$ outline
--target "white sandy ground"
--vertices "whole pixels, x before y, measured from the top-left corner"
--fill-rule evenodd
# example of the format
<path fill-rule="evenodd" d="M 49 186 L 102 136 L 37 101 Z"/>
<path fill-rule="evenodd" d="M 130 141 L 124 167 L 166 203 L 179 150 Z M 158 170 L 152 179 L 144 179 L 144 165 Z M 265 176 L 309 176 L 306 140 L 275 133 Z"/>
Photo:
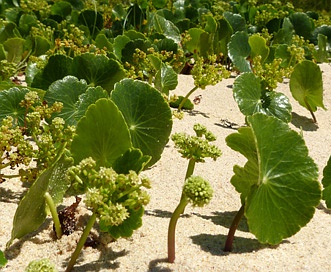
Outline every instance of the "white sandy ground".
<path fill-rule="evenodd" d="M 215 144 L 222 150 L 223 154 L 216 162 L 209 160 L 205 163 L 197 164 L 195 174 L 202 176 L 210 181 L 214 189 L 214 197 L 210 204 L 203 208 L 193 208 L 189 205 L 184 214 L 178 221 L 176 235 L 176 259 L 174 264 L 167 263 L 167 232 L 170 216 L 179 200 L 188 161 L 181 157 L 170 140 L 164 151 L 161 160 L 151 169 L 143 172 L 154 182 L 150 190 L 151 202 L 146 208 L 142 227 L 136 231 L 130 239 L 123 239 L 113 242 L 106 235 L 102 236 L 102 243 L 98 249 L 84 248 L 73 271 L 163 271 L 324 271 L 331 271 L 331 215 L 322 202 L 311 221 L 295 235 L 283 241 L 280 245 L 272 247 L 260 244 L 253 235 L 249 233 L 243 219 L 236 233 L 233 252 L 225 253 L 223 249 L 229 227 L 235 214 L 240 207 L 240 199 L 230 182 L 235 164 L 244 165 L 245 157 L 226 146 L 225 137 L 236 130 L 220 126 L 221 121 L 225 119 L 239 125 L 244 125 L 244 118 L 233 98 L 231 89 L 234 77 L 206 89 L 196 91 L 192 97 L 202 95 L 201 103 L 195 107 L 194 112 L 186 112 L 183 120 L 174 119 L 173 132 L 185 132 L 193 134 L 193 124 L 198 122 L 206 126 L 218 137 Z M 51 219 L 47 219 L 39 231 L 20 241 L 15 240 L 13 245 L 6 253 L 9 261 L 3 271 L 22 271 L 32 259 L 49 258 L 57 267 L 59 271 L 63 272 L 82 231 L 77 231 L 70 236 L 64 236 L 58 241 L 53 236 Z M 322 172 L 331 153 L 331 112 L 320 109 L 316 112 L 318 126 L 312 123 L 310 113 L 293 99 L 289 91 L 288 79 L 276 89 L 286 94 L 292 103 L 293 111 L 293 119 L 290 127 L 297 131 L 302 127 L 303 135 L 312 157 L 319 167 L 321 181 Z M 12 179 L 0 185 L 0 249 L 4 250 L 10 235 L 13 216 L 22 192 L 21 183 Z M 322 64 L 324 88 L 324 101 L 326 108 L 331 109 L 331 65 Z M 173 93 L 185 95 L 193 86 L 193 77 L 180 75 L 178 88 Z M 70 204 L 75 200 L 71 197 L 66 203 Z"/>

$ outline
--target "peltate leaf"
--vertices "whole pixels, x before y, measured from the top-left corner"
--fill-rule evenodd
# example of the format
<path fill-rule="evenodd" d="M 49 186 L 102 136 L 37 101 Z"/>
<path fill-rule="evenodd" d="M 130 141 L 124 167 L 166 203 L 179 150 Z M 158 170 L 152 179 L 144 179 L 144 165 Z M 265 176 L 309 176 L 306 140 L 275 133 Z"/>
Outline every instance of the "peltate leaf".
<path fill-rule="evenodd" d="M 98 166 L 111 167 L 114 161 L 131 147 L 130 133 L 129 132 L 125 121 L 121 113 L 113 102 L 108 99 L 102 98 L 88 108 L 84 117 L 77 123 L 76 133 L 71 146 L 71 150 L 76 165 L 83 159 L 91 157 L 96 161 Z"/>
<path fill-rule="evenodd" d="M 322 34 L 318 34 L 318 39 L 317 37 L 318 43 L 318 48 L 315 53 L 314 56 L 317 62 L 321 63 L 326 62 L 328 61 L 328 57 L 329 55 L 327 49 L 328 48 L 327 43 L 327 36 L 326 36 Z"/>
<path fill-rule="evenodd" d="M 44 98 L 51 106 L 55 102 L 62 102 L 63 104 L 62 112 L 53 114 L 53 117 L 60 117 L 64 119 L 68 125 L 76 125 L 79 119 L 76 115 L 77 115 L 77 111 L 76 104 L 80 95 L 84 93 L 87 88 L 87 84 L 84 79 L 79 81 L 76 77 L 71 76 L 67 76 L 62 79 L 58 80 L 51 84 L 44 97 Z"/>
<path fill-rule="evenodd" d="M 251 50 L 250 46 L 248 42 L 249 38 L 247 33 L 242 31 L 241 32 L 237 32 L 231 36 L 231 39 L 228 45 L 228 53 L 230 58 L 234 65 L 235 66 L 242 72 L 251 72 L 250 62 L 247 59 L 251 52 Z"/>
<path fill-rule="evenodd" d="M 113 163 L 112 168 L 119 174 L 128 174 L 131 169 L 137 173 L 140 173 L 151 159 L 151 157 L 147 155 L 143 155 L 143 153 L 138 149 L 134 148 L 130 148 Z"/>
<path fill-rule="evenodd" d="M 297 35 L 304 37 L 305 40 L 307 40 L 311 39 L 312 35 L 312 31 L 314 30 L 314 24 L 312 18 L 309 17 L 306 13 L 300 12 L 294 12 L 296 13 L 292 13 L 289 18 L 290 18 L 292 24 Z"/>
<path fill-rule="evenodd" d="M 97 101 L 102 98 L 109 98 L 108 92 L 104 90 L 104 89 L 99 86 L 97 87 L 88 87 L 86 91 L 78 97 L 78 101 L 76 102 L 75 106 L 77 110 L 76 115 L 76 119 L 77 121 L 81 119 L 85 114 L 85 113 L 89 106 Z"/>
<path fill-rule="evenodd" d="M 326 36 L 327 38 L 327 42 L 329 50 L 330 52 L 331 44 L 331 26 L 329 25 L 323 25 L 321 26 L 316 28 L 313 32 L 313 40 L 315 43 L 316 45 L 318 42 L 318 35 L 321 34 Z"/>
<path fill-rule="evenodd" d="M 72 68 L 72 74 L 78 78 L 85 79 L 90 86 L 100 86 L 109 92 L 113 89 L 115 83 L 121 80 L 125 76 L 125 72 L 120 63 L 113 59 L 110 59 L 103 55 L 97 55 L 90 53 L 86 53 L 81 55 L 77 56 L 73 59 Z"/>
<path fill-rule="evenodd" d="M 325 201 L 328 208 L 331 209 L 331 156 L 330 156 L 326 166 L 325 167 L 323 171 L 323 177 L 322 181 L 323 187 L 323 193 L 322 197 Z"/>
<path fill-rule="evenodd" d="M 87 27 L 89 29 L 89 33 L 93 39 L 103 28 L 103 17 L 100 13 L 93 10 L 85 10 L 81 12 L 78 17 L 78 22 L 83 25 Z"/>
<path fill-rule="evenodd" d="M 261 82 L 260 78 L 256 76 L 252 73 L 243 73 L 237 77 L 234 83 L 233 88 L 233 92 L 234 98 L 239 106 L 240 110 L 245 116 L 252 115 L 258 112 L 277 117 L 278 118 L 285 122 L 291 122 L 291 114 L 292 108 L 288 98 L 284 94 L 272 91 L 263 90 L 261 86 Z"/>
<path fill-rule="evenodd" d="M 100 229 L 109 233 L 113 238 L 117 239 L 121 237 L 131 237 L 133 233 L 133 231 L 141 227 L 142 225 L 142 217 L 144 213 L 144 208 L 140 208 L 140 209 L 136 211 L 134 210 L 129 210 L 129 217 L 123 221 L 123 223 L 117 226 L 113 226 L 109 227 L 104 225 L 102 220 L 101 222 L 100 220 Z"/>
<path fill-rule="evenodd" d="M 115 85 L 114 90 L 111 95 L 112 99 L 124 116 L 130 132 L 133 146 L 140 149 L 144 155 L 150 155 L 152 158 L 148 165 L 151 165 L 158 161 L 169 138 L 172 127 L 172 116 L 170 108 L 168 104 L 164 99 L 160 92 L 145 82 L 129 79 L 124 79 Z"/>
<path fill-rule="evenodd" d="M 125 46 L 129 41 L 130 43 L 130 38 L 127 36 L 123 35 L 119 35 L 114 39 L 114 43 L 113 45 L 114 49 L 114 53 L 118 60 L 122 61 L 122 51 Z"/>
<path fill-rule="evenodd" d="M 317 166 L 308 154 L 308 149 L 300 135 L 290 129 L 288 125 L 275 117 L 258 113 L 246 118 L 249 127 L 239 128 L 238 133 L 230 134 L 226 139 L 227 145 L 245 156 L 248 160 L 244 167 L 234 166 L 235 174 L 230 181 L 241 194 L 241 198 L 245 207 L 245 214 L 250 230 L 261 243 L 278 244 L 285 238 L 292 236 L 310 221 L 321 198 L 321 189 L 318 180 L 318 170 Z"/>
<path fill-rule="evenodd" d="M 290 90 L 294 98 L 298 101 L 300 105 L 306 108 L 311 112 L 315 112 L 318 106 L 325 109 L 323 102 L 323 88 L 322 73 L 318 65 L 313 62 L 308 60 L 305 60 L 295 66 L 290 78 Z"/>
<path fill-rule="evenodd" d="M 33 39 L 33 55 L 38 56 L 45 54 L 50 48 L 51 46 L 51 42 L 45 38 L 41 36 L 35 36 Z"/>
<path fill-rule="evenodd" d="M 70 74 L 71 74 L 71 67 L 72 59 L 66 56 L 61 54 L 56 54 L 58 55 L 52 55 L 49 59 L 43 70 L 41 70 L 34 75 L 33 79 L 30 77 L 33 75 L 32 73 L 28 76 L 30 76 L 29 81 L 31 82 L 31 86 L 37 88 L 44 89 L 42 90 L 47 90 L 50 85 L 55 81 L 61 79 Z"/>
<path fill-rule="evenodd" d="M 15 37 L 16 38 L 11 38 L 7 40 L 3 43 L 4 47 L 4 48 L 7 52 L 7 60 L 8 62 L 19 63 L 22 59 L 24 50 L 24 46 L 25 40 L 21 38 Z"/>
<path fill-rule="evenodd" d="M 149 27 L 153 30 L 159 33 L 161 33 L 166 37 L 173 40 L 178 44 L 181 42 L 181 37 L 179 29 L 169 20 L 168 20 L 161 16 L 155 13 L 151 13 L 150 16 L 150 23 Z"/>
<path fill-rule="evenodd" d="M 201 43 L 203 42 L 201 38 L 201 35 L 207 32 L 202 29 L 198 28 L 190 28 L 188 31 L 189 37 L 190 35 L 190 40 L 185 43 L 186 49 L 192 53 L 201 53 Z"/>
<path fill-rule="evenodd" d="M 257 56 L 261 56 L 262 59 L 261 60 L 262 63 L 266 60 L 269 54 L 270 49 L 269 48 L 266 44 L 266 40 L 264 38 L 257 34 L 252 34 L 254 35 L 250 36 L 248 42 L 250 46 L 251 50 L 251 55 L 250 53 L 251 58 L 253 58 Z"/>
<path fill-rule="evenodd" d="M 162 62 L 160 68 L 155 76 L 155 83 L 154 81 L 155 86 L 160 92 L 165 94 L 168 96 L 170 90 L 174 90 L 177 86 L 178 82 L 178 74 L 174 71 L 172 67 Z"/>
<path fill-rule="evenodd" d="M 240 31 L 242 31 L 247 32 L 247 28 L 245 18 L 244 18 L 239 14 L 237 14 L 229 12 L 224 12 L 223 14 L 225 18 L 230 24 L 233 30 L 233 33 Z"/>
<path fill-rule="evenodd" d="M 19 125 L 20 126 L 24 126 L 25 110 L 26 112 L 25 108 L 21 107 L 20 104 L 21 101 L 24 100 L 25 94 L 29 92 L 30 91 L 26 88 L 20 89 L 16 87 L 13 87 L 8 90 L 0 91 L 0 109 L 1 107 L 0 116 L 0 121 L 1 121 L 8 116 L 12 116 L 14 120 L 14 123 Z"/>
<path fill-rule="evenodd" d="M 122 57 L 121 59 L 122 63 L 128 62 L 132 64 L 133 64 L 133 54 L 137 52 L 136 51 L 137 48 L 146 53 L 147 53 L 148 49 L 152 47 L 151 43 L 149 40 L 141 39 L 134 39 L 136 40 L 131 40 L 125 44 L 124 48 L 122 50 L 122 54 L 121 52 Z"/>

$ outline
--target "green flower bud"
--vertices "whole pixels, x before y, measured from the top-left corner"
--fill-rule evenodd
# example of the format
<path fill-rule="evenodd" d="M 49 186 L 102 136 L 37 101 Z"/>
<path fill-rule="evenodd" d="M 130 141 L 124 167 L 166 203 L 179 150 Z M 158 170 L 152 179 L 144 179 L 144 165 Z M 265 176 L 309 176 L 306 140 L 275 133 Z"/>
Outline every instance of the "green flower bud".
<path fill-rule="evenodd" d="M 197 206 L 202 207 L 210 202 L 211 199 L 213 195 L 213 190 L 208 181 L 204 180 L 202 177 L 198 176 L 190 176 L 185 182 L 183 189 L 183 194 L 188 198 L 189 202 L 191 202 L 193 206 Z"/>
<path fill-rule="evenodd" d="M 33 272 L 37 271 L 44 272 L 56 272 L 58 271 L 55 267 L 50 261 L 50 260 L 45 258 L 45 259 L 31 261 L 27 267 L 26 266 L 25 272 Z"/>

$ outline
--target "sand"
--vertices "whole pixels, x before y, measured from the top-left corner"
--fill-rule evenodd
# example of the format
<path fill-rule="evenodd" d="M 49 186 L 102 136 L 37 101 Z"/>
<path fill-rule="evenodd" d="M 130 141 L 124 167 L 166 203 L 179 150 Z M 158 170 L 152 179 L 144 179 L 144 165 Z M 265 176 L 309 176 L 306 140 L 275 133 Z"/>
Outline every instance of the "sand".
<path fill-rule="evenodd" d="M 322 201 L 318 207 L 312 220 L 295 235 L 286 239 L 277 246 L 261 245 L 248 229 L 244 219 L 238 227 L 231 254 L 224 252 L 223 248 L 229 228 L 233 218 L 240 207 L 240 197 L 230 182 L 235 164 L 243 165 L 246 160 L 243 156 L 226 146 L 225 137 L 236 132 L 235 127 L 225 127 L 229 122 L 240 126 L 244 124 L 244 117 L 240 112 L 232 96 L 232 85 L 234 81 L 233 77 L 202 90 L 197 90 L 192 97 L 201 95 L 201 101 L 192 112 L 186 112 L 182 120 L 174 119 L 173 132 L 185 132 L 193 134 L 193 124 L 202 123 L 217 136 L 216 145 L 221 149 L 223 154 L 217 161 L 209 160 L 196 166 L 195 174 L 200 175 L 209 180 L 214 190 L 214 197 L 209 205 L 203 208 L 195 208 L 188 206 L 177 224 L 176 239 L 176 259 L 174 264 L 167 263 L 167 231 L 170 217 L 179 200 L 184 179 L 187 163 L 174 148 L 173 141 L 169 141 L 160 160 L 150 169 L 143 173 L 152 180 L 152 187 L 149 191 L 151 199 L 143 217 L 143 226 L 135 232 L 131 238 L 113 241 L 106 235 L 100 236 L 101 243 L 96 249 L 89 247 L 83 249 L 73 271 L 259 271 L 330 271 L 331 233 L 331 215 Z M 8 264 L 2 271 L 22 271 L 32 259 L 49 258 L 56 266 L 59 271 L 64 271 L 67 263 L 81 234 L 81 228 L 69 236 L 63 236 L 60 241 L 54 239 L 51 220 L 49 217 L 39 230 L 19 241 L 15 240 L 13 244 L 6 253 Z M 321 180 L 323 170 L 331 153 L 331 112 L 320 109 L 316 112 L 317 125 L 312 122 L 310 113 L 296 102 L 290 94 L 288 79 L 276 89 L 289 97 L 293 108 L 293 119 L 289 126 L 296 131 L 302 131 L 310 155 L 318 165 Z M 4 250 L 10 235 L 13 216 L 23 190 L 18 180 L 10 180 L 0 185 L 0 249 Z M 324 103 L 327 109 L 331 109 L 331 65 L 322 63 L 324 90 Z M 194 86 L 192 77 L 180 75 L 178 87 L 173 93 L 184 95 Z M 75 200 L 71 198 L 65 201 L 70 204 Z M 79 212 L 86 213 L 82 206 Z"/>

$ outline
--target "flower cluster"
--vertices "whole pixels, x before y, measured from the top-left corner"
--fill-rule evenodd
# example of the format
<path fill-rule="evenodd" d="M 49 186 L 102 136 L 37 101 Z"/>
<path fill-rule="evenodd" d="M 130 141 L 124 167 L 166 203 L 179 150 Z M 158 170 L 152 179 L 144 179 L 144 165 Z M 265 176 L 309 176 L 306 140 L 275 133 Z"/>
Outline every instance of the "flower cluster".
<path fill-rule="evenodd" d="M 219 148 L 214 145 L 210 145 L 210 142 L 215 141 L 216 137 L 214 136 L 212 132 L 208 131 L 205 127 L 199 124 L 194 125 L 194 129 L 196 133 L 196 136 L 191 136 L 184 133 L 176 133 L 172 135 L 172 139 L 174 142 L 176 147 L 182 155 L 182 157 L 195 160 L 197 162 L 204 162 L 205 158 L 209 157 L 215 160 L 222 154 Z"/>
<path fill-rule="evenodd" d="M 130 216 L 130 211 L 138 210 L 149 203 L 149 195 L 141 188 L 150 188 L 150 181 L 145 178 L 140 178 L 136 172 L 131 171 L 127 174 L 118 174 L 111 168 L 100 167 L 100 169 L 96 171 L 96 162 L 91 158 L 86 158 L 77 165 L 72 167 L 68 170 L 67 177 L 72 183 L 72 188 L 81 193 L 86 193 L 85 204 L 97 214 L 103 226 L 117 226 Z"/>
<path fill-rule="evenodd" d="M 65 126 L 65 122 L 62 118 L 56 117 L 49 124 L 44 120 L 51 118 L 53 113 L 62 111 L 62 103 L 54 103 L 51 107 L 42 102 L 36 92 L 30 91 L 25 94 L 25 98 L 20 102 L 20 106 L 24 108 L 26 113 L 23 122 L 23 127 L 21 124 L 18 116 L 9 116 L 3 119 L 0 124 L 0 147 L 2 151 L 0 170 L 9 167 L 13 170 L 17 167 L 24 165 L 29 168 L 21 168 L 18 174 L 22 181 L 34 181 L 40 171 L 48 167 L 58 155 L 65 147 L 69 147 L 75 132 L 75 127 Z M 17 175 L 1 175 L 2 180 L 15 176 Z M 37 164 L 30 165 L 33 159 Z"/>
<path fill-rule="evenodd" d="M 217 56 L 215 55 L 208 56 L 208 58 L 204 58 L 200 56 L 197 55 L 195 59 L 194 65 L 192 70 L 191 73 L 194 79 L 194 85 L 198 87 L 199 88 L 204 89 L 209 85 L 214 85 L 221 81 L 222 81 L 223 78 L 227 78 L 230 76 L 230 72 L 221 64 L 217 62 Z"/>
<path fill-rule="evenodd" d="M 203 207 L 205 205 L 209 203 L 212 198 L 213 194 L 213 190 L 211 186 L 208 181 L 204 180 L 202 177 L 198 176 L 192 176 L 187 179 L 186 180 L 183 189 L 183 194 L 187 197 L 188 201 L 192 203 L 193 206 Z"/>

